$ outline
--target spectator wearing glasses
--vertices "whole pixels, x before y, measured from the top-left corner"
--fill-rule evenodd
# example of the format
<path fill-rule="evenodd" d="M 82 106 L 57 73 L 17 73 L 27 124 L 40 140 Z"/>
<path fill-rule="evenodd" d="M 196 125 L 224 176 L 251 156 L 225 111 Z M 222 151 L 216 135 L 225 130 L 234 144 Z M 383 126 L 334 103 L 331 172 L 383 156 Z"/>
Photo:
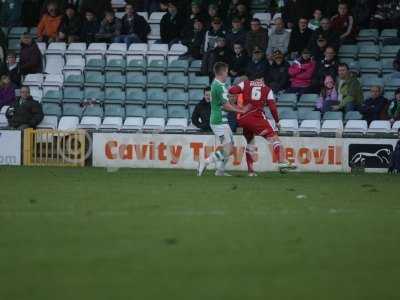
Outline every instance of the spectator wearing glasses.
<path fill-rule="evenodd" d="M 255 18 L 253 18 L 250 24 L 251 30 L 247 33 L 245 47 L 248 53 L 251 54 L 256 47 L 260 49 L 262 50 L 260 51 L 266 51 L 267 47 L 268 37 L 268 31 L 264 28 L 261 25 L 261 23 L 259 19 Z"/>

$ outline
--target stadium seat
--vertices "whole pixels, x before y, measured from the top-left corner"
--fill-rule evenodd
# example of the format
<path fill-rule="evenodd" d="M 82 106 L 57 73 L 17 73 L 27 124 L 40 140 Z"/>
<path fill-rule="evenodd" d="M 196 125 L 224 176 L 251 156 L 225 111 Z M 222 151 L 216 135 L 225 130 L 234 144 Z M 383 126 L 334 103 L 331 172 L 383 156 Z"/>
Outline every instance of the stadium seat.
<path fill-rule="evenodd" d="M 50 54 L 53 55 L 57 54 L 61 56 L 63 56 L 65 53 L 67 49 L 67 47 L 66 43 L 62 42 L 51 42 L 53 43 L 49 43 L 46 51 L 46 55 Z"/>
<path fill-rule="evenodd" d="M 298 107 L 315 107 L 317 101 L 319 97 L 319 95 L 317 94 L 302 94 L 300 98 L 298 103 L 297 104 Z"/>
<path fill-rule="evenodd" d="M 193 60 L 190 64 L 189 69 L 189 73 L 195 73 L 195 74 L 200 72 L 202 64 L 202 61 L 200 60 Z"/>
<path fill-rule="evenodd" d="M 128 117 L 139 117 L 143 119 L 146 117 L 146 112 L 142 105 L 132 104 L 126 104 L 125 109 L 125 116 Z"/>
<path fill-rule="evenodd" d="M 44 115 L 46 115 L 60 117 L 62 114 L 61 108 L 59 104 L 55 103 L 44 103 L 42 106 L 43 111 Z"/>
<path fill-rule="evenodd" d="M 167 77 L 161 72 L 152 72 L 147 74 L 147 88 L 160 88 L 164 89 L 166 87 L 167 83 Z"/>
<path fill-rule="evenodd" d="M 345 122 L 346 122 L 350 120 L 362 120 L 362 115 L 357 111 L 350 111 L 346 113 L 344 118 Z"/>
<path fill-rule="evenodd" d="M 343 119 L 343 113 L 339 111 L 329 111 L 324 113 L 323 118 L 324 121 L 329 120 L 338 120 L 342 121 Z"/>
<path fill-rule="evenodd" d="M 204 89 L 210 85 L 209 78 L 208 76 L 195 76 L 191 75 L 190 77 L 189 75 L 189 88 L 197 88 Z"/>
<path fill-rule="evenodd" d="M 379 31 L 376 29 L 361 29 L 357 37 L 357 41 L 363 42 L 364 41 L 370 41 L 375 42 L 378 40 L 379 36 Z"/>
<path fill-rule="evenodd" d="M 104 56 L 107 50 L 107 44 L 105 43 L 90 43 L 86 51 L 86 56 L 92 54 L 92 55 L 95 54 L 99 55 Z"/>
<path fill-rule="evenodd" d="M 62 131 L 75 130 L 77 127 L 78 129 L 79 122 L 79 118 L 76 116 L 65 116 L 61 117 L 60 121 L 59 121 L 57 129 Z"/>
<path fill-rule="evenodd" d="M 75 116 L 80 118 L 82 114 L 82 107 L 77 103 L 63 103 L 63 116 Z"/>
<path fill-rule="evenodd" d="M 80 123 L 77 127 L 80 129 L 96 130 L 99 129 L 99 128 L 101 124 L 101 118 L 96 116 L 83 116 Z"/>
<path fill-rule="evenodd" d="M 320 132 L 320 136 L 327 137 L 340 137 L 343 131 L 343 121 L 338 119 L 325 119 L 327 120 L 323 121 L 322 126 Z"/>
<path fill-rule="evenodd" d="M 371 74 L 381 74 L 382 66 L 382 65 L 381 61 L 377 61 L 374 59 L 366 59 L 364 58 L 359 60 L 359 64 L 361 73 L 364 74 L 368 73 Z"/>
<path fill-rule="evenodd" d="M 147 72 L 161 72 L 165 73 L 167 66 L 167 61 L 162 59 L 152 59 L 154 60 L 149 60 L 147 66 Z"/>
<path fill-rule="evenodd" d="M 354 60 L 355 59 L 347 58 L 341 58 L 340 61 L 342 63 L 346 63 L 349 67 L 350 71 L 355 72 L 358 74 L 360 71 L 360 67 L 359 62 Z"/>
<path fill-rule="evenodd" d="M 60 90 L 49 90 L 45 92 L 41 100 L 42 103 L 52 103 L 61 104 L 62 100 L 62 91 Z"/>
<path fill-rule="evenodd" d="M 380 47 L 376 45 L 365 45 L 359 48 L 358 58 L 369 58 L 378 59 L 380 54 Z"/>
<path fill-rule="evenodd" d="M 146 55 L 148 50 L 148 45 L 145 43 L 134 43 L 130 45 L 128 50 L 127 53 L 127 57 L 128 61 L 131 59 L 141 59 L 145 58 Z"/>
<path fill-rule="evenodd" d="M 270 25 L 272 17 L 271 18 L 271 13 L 260 12 L 256 12 L 253 17 L 259 19 L 261 23 L 264 27 L 268 27 Z"/>
<path fill-rule="evenodd" d="M 103 74 L 99 71 L 85 71 L 85 81 L 84 83 L 85 87 L 98 87 L 102 88 L 103 87 L 105 83 L 105 79 Z"/>
<path fill-rule="evenodd" d="M 58 117 L 56 116 L 47 116 L 45 115 L 43 119 L 39 125 L 37 125 L 37 128 L 40 129 L 49 129 L 56 130 L 58 127 Z M 0 121 L 0 128 L 1 126 L 1 119 Z"/>
<path fill-rule="evenodd" d="M 121 75 L 121 73 L 117 72 L 106 72 L 105 75 L 105 87 L 118 87 L 122 89 L 125 86 L 126 82 L 126 76 Z"/>
<path fill-rule="evenodd" d="M 396 29 L 383 29 L 380 35 L 380 39 L 383 40 L 387 38 L 396 38 L 398 34 L 398 30 Z"/>
<path fill-rule="evenodd" d="M 1 113 L 0 114 L 0 128 L 7 128 L 9 126 L 7 118 L 5 114 Z"/>
<path fill-rule="evenodd" d="M 180 56 L 187 53 L 188 49 L 188 47 L 184 45 L 180 44 L 173 44 L 170 49 L 168 53 L 168 62 L 170 62 L 178 60 Z"/>
<path fill-rule="evenodd" d="M 96 101 L 101 102 L 104 100 L 104 91 L 99 87 L 85 87 L 84 92 L 84 99 L 92 101 Z"/>
<path fill-rule="evenodd" d="M 168 63 L 167 72 L 182 72 L 186 74 L 188 71 L 189 66 L 189 62 L 186 60 L 173 60 Z"/>
<path fill-rule="evenodd" d="M 146 87 L 147 81 L 147 77 L 141 74 L 141 73 L 139 74 L 131 72 L 126 75 L 126 88 L 136 88 L 134 87 L 140 88 L 142 89 Z"/>
<path fill-rule="evenodd" d="M 169 105 L 168 108 L 168 120 L 165 129 L 166 132 L 183 132 L 186 130 L 188 123 L 188 112 L 184 105 Z"/>
<path fill-rule="evenodd" d="M 321 117 L 321 115 L 319 111 L 315 111 L 308 109 L 299 109 L 298 112 L 298 118 L 300 122 L 304 120 L 316 120 L 320 121 Z"/>
<path fill-rule="evenodd" d="M 187 89 L 188 85 L 188 77 L 184 75 L 181 73 L 169 73 L 167 77 L 168 82 L 167 85 L 168 88 L 176 88 Z"/>
<path fill-rule="evenodd" d="M 204 91 L 201 89 L 189 89 L 189 99 L 188 99 L 190 104 L 196 104 L 202 100 L 204 95 Z"/>
<path fill-rule="evenodd" d="M 138 14 L 139 15 L 143 17 L 147 22 L 149 18 L 148 12 L 144 11 L 142 12 L 137 12 Z M 125 0 L 124 2 L 126 2 Z"/>
<path fill-rule="evenodd" d="M 283 136 L 293 136 L 294 133 L 298 131 L 298 125 L 297 116 L 296 114 L 296 118 L 281 118 L 280 121 L 280 125 L 279 134 Z"/>
<path fill-rule="evenodd" d="M 61 74 L 48 74 L 42 84 L 42 88 L 44 93 L 45 93 L 49 90 L 61 90 L 61 89 L 63 85 L 63 75 Z"/>
<path fill-rule="evenodd" d="M 123 119 L 120 117 L 105 117 L 102 123 L 99 128 L 100 130 L 105 131 L 119 131 L 122 127 L 123 123 Z"/>
<path fill-rule="evenodd" d="M 167 96 L 163 89 L 159 88 L 148 88 L 146 92 L 147 97 L 146 104 L 160 104 L 165 105 L 167 102 Z"/>
<path fill-rule="evenodd" d="M 368 126 L 367 121 L 363 120 L 348 120 L 343 131 L 343 137 L 362 137 L 367 132 Z"/>
<path fill-rule="evenodd" d="M 391 126 L 390 121 L 372 121 L 370 124 L 366 134 L 369 137 L 380 138 L 384 138 L 389 136 L 387 135 L 391 135 Z"/>
<path fill-rule="evenodd" d="M 400 128 L 400 121 L 395 121 L 392 126 L 392 130 L 391 128 L 392 133 L 396 135 L 398 137 L 397 133 L 398 135 Z"/>
<path fill-rule="evenodd" d="M 147 105 L 146 110 L 146 116 L 147 118 L 143 127 L 143 130 L 148 131 L 163 131 L 165 126 L 166 111 L 163 107 L 163 105 Z"/>
<path fill-rule="evenodd" d="M 344 58 L 352 59 L 356 60 L 358 58 L 358 54 L 359 48 L 358 50 L 358 45 L 342 45 L 339 50 L 339 51 L 338 55 L 341 60 Z"/>
<path fill-rule="evenodd" d="M 125 93 L 119 88 L 106 88 L 105 90 L 105 94 L 104 103 L 107 104 L 117 104 L 121 105 L 125 103 Z"/>
<path fill-rule="evenodd" d="M 117 58 L 124 58 L 124 57 L 127 52 L 127 44 L 123 43 L 111 43 L 107 50 L 106 51 L 106 55 L 107 57 L 111 56 L 115 56 Z"/>
<path fill-rule="evenodd" d="M 389 74 L 394 72 L 393 61 L 393 59 L 391 58 L 383 58 L 382 60 L 381 58 L 382 72 L 384 74 Z"/>
<path fill-rule="evenodd" d="M 292 119 L 297 120 L 298 118 L 298 112 L 291 109 L 289 110 L 281 110 L 279 111 L 279 115 L 280 119 Z"/>
<path fill-rule="evenodd" d="M 168 48 L 168 44 L 159 44 L 155 43 L 150 45 L 148 50 L 147 53 L 147 57 L 149 62 L 153 60 L 165 60 L 168 54 L 169 49 Z"/>
<path fill-rule="evenodd" d="M 131 71 L 136 72 L 140 72 L 144 74 L 146 72 L 147 66 L 147 61 L 144 59 L 136 59 L 138 58 L 130 59 L 128 57 L 127 61 L 127 65 L 126 69 L 127 73 Z"/>
<path fill-rule="evenodd" d="M 277 105 L 280 107 L 295 107 L 297 103 L 297 95 L 292 93 L 283 93 L 277 97 Z"/>
<path fill-rule="evenodd" d="M 105 61 L 102 57 L 94 56 L 90 55 L 92 56 L 86 56 L 86 61 L 85 70 L 90 71 L 98 71 L 102 72 L 104 70 L 105 66 Z"/>
<path fill-rule="evenodd" d="M 126 100 L 125 100 L 127 104 L 138 104 L 143 105 L 146 103 L 147 97 L 145 92 L 140 88 L 130 88 L 130 87 L 126 89 Z"/>
<path fill-rule="evenodd" d="M 65 54 L 68 58 L 68 56 L 81 56 L 83 57 L 87 48 L 87 47 L 86 43 L 70 43 L 68 46 L 67 51 L 66 49 Z"/>
<path fill-rule="evenodd" d="M 395 58 L 397 54 L 400 49 L 400 45 L 385 45 L 387 46 L 383 46 L 380 54 L 380 58 L 388 58 L 393 59 Z"/>
<path fill-rule="evenodd" d="M 129 131 L 127 132 L 135 131 L 133 132 L 142 130 L 144 124 L 144 120 L 143 117 L 126 117 L 122 127 L 121 126 L 121 131 Z"/>
<path fill-rule="evenodd" d="M 8 39 L 8 47 L 7 47 L 9 51 L 13 51 L 14 52 L 19 53 L 20 51 L 21 46 L 20 39 Z"/>
<path fill-rule="evenodd" d="M 385 91 L 394 91 L 398 88 L 400 87 L 400 78 L 392 78 L 391 74 L 384 76 L 384 81 Z"/>
<path fill-rule="evenodd" d="M 126 60 L 122 58 L 118 58 L 118 56 L 113 55 L 111 56 L 107 56 L 106 62 L 105 71 L 119 71 L 120 73 L 125 72 L 126 68 Z"/>
<path fill-rule="evenodd" d="M 101 118 L 103 117 L 103 108 L 98 104 L 93 104 L 95 105 L 90 105 L 83 108 L 82 115 L 85 116 L 93 116 Z"/>
<path fill-rule="evenodd" d="M 159 40 L 160 38 L 160 23 L 161 19 L 166 12 L 153 12 L 149 17 L 148 22 L 151 28 L 151 32 L 148 36 L 148 39 L 151 40 Z"/>
<path fill-rule="evenodd" d="M 54 54 L 56 55 L 51 54 L 47 54 L 48 52 L 47 50 L 46 57 L 46 65 L 45 70 L 44 72 L 48 74 L 62 74 L 62 71 L 64 67 L 65 63 L 64 57 L 62 55 Z"/>
<path fill-rule="evenodd" d="M 20 27 L 16 26 L 18 27 L 10 27 L 10 28 L 7 35 L 9 39 L 20 39 L 23 34 L 29 31 L 28 28 L 29 27 Z"/>
<path fill-rule="evenodd" d="M 42 42 L 38 42 L 36 43 L 40 51 L 44 58 L 45 52 L 46 54 L 47 47 L 46 43 Z"/>
<path fill-rule="evenodd" d="M 178 89 L 168 89 L 167 91 L 167 95 L 168 105 L 173 104 L 187 105 L 188 101 L 188 94 L 183 91 L 184 90 Z"/>
<path fill-rule="evenodd" d="M 84 98 L 84 96 L 83 92 L 80 88 L 74 87 L 64 86 L 63 91 L 63 103 L 81 103 Z"/>
<path fill-rule="evenodd" d="M 383 78 L 381 78 L 375 75 L 369 74 L 363 74 L 360 79 L 362 85 L 362 89 L 365 91 L 369 91 L 372 86 L 377 86 L 377 85 L 382 87 L 384 86 L 384 82 Z"/>
<path fill-rule="evenodd" d="M 319 134 L 321 126 L 320 120 L 314 120 L 316 119 L 312 120 L 303 120 L 298 130 L 299 130 L 300 137 L 301 136 L 316 136 Z"/>
<path fill-rule="evenodd" d="M 64 75 L 66 71 L 71 71 L 73 70 L 78 71 L 81 73 L 82 73 L 85 67 L 85 60 L 83 56 L 75 55 L 71 55 L 66 57 L 66 62 L 63 68 L 63 73 Z"/>

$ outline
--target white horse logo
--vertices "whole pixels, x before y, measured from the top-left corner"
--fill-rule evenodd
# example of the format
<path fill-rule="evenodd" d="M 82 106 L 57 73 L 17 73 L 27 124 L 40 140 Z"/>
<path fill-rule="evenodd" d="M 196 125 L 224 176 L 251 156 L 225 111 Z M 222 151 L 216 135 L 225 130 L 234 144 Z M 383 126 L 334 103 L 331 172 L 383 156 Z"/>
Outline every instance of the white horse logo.
<path fill-rule="evenodd" d="M 356 164 L 361 162 L 364 163 L 367 158 L 375 158 L 379 160 L 382 164 L 384 164 L 388 165 L 389 161 L 388 157 L 390 156 L 391 152 L 391 150 L 387 148 L 383 148 L 385 149 L 381 149 L 374 153 L 361 152 L 354 155 L 351 161 L 352 164 Z"/>

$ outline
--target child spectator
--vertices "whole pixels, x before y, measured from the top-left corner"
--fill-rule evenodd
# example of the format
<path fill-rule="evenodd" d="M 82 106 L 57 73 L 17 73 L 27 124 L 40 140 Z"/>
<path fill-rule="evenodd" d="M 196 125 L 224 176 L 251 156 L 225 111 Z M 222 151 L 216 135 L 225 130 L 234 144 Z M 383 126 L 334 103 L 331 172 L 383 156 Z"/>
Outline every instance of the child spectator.
<path fill-rule="evenodd" d="M 315 71 L 316 63 L 311 57 L 310 51 L 308 49 L 304 49 L 300 58 L 299 58 L 293 62 L 289 69 L 291 85 L 288 92 L 293 93 L 303 94 L 309 92 L 311 85 L 313 76 Z"/>
<path fill-rule="evenodd" d="M 47 7 L 47 11 L 42 17 L 38 25 L 37 29 L 38 41 L 43 42 L 52 42 L 56 41 L 58 36 L 58 32 L 62 19 L 61 15 L 59 15 L 57 6 L 53 3 L 49 3 Z"/>
<path fill-rule="evenodd" d="M 349 12 L 348 5 L 345 3 L 340 3 L 338 7 L 338 14 L 332 17 L 332 29 L 337 32 L 340 36 L 341 42 L 348 44 L 355 43 L 356 34 L 354 18 Z"/>
<path fill-rule="evenodd" d="M 329 75 L 325 77 L 323 89 L 322 87 L 320 97 L 318 100 L 316 104 L 316 109 L 324 113 L 331 110 L 331 107 L 334 106 L 339 105 L 338 96 L 338 95 L 334 78 Z"/>
<path fill-rule="evenodd" d="M 308 24 L 308 28 L 313 31 L 317 30 L 320 26 L 320 22 L 322 18 L 322 12 L 319 8 L 315 9 L 313 15 L 313 19 L 310 20 Z"/>

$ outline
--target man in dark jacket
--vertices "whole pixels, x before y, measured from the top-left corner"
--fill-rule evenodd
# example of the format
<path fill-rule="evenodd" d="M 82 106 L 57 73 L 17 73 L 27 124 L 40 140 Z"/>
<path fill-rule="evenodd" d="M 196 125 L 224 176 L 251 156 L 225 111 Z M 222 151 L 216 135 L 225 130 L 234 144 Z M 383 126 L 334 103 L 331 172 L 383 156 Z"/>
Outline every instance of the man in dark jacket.
<path fill-rule="evenodd" d="M 99 32 L 100 26 L 100 24 L 95 15 L 92 11 L 88 10 L 85 14 L 85 18 L 82 24 L 80 35 L 81 42 L 92 43 L 95 41 L 95 35 Z"/>
<path fill-rule="evenodd" d="M 210 106 L 211 97 L 211 93 L 210 88 L 206 88 L 204 92 L 204 96 L 203 100 L 198 103 L 195 108 L 192 115 L 192 124 L 203 131 L 211 131 L 210 124 L 211 104 Z"/>
<path fill-rule="evenodd" d="M 111 0 L 79 0 L 79 10 L 83 15 L 86 11 L 91 10 L 95 13 L 96 17 L 100 20 L 104 17 L 106 11 L 108 11 L 112 10 L 112 7 Z"/>
<path fill-rule="evenodd" d="M 245 48 L 250 56 L 253 52 L 254 48 L 257 47 L 263 51 L 267 50 L 268 36 L 268 30 L 267 30 L 261 26 L 261 23 L 259 19 L 255 18 L 253 19 L 252 19 L 250 24 L 251 26 L 251 30 L 247 32 L 246 37 Z"/>
<path fill-rule="evenodd" d="M 235 78 L 245 75 L 248 62 L 249 62 L 249 58 L 243 46 L 239 43 L 235 43 L 233 46 L 234 51 L 231 64 L 230 65 L 229 75 L 231 76 L 231 81 L 235 80 Z"/>
<path fill-rule="evenodd" d="M 101 42 L 105 42 L 109 43 L 113 41 L 111 40 L 117 39 L 121 32 L 121 20 L 115 17 L 115 14 L 113 10 L 105 12 L 105 16 L 100 25 L 99 31 L 96 35 L 95 37 L 96 41 Z"/>
<path fill-rule="evenodd" d="M 29 87 L 23 86 L 20 91 L 20 98 L 16 101 L 14 105 L 7 110 L 6 114 L 10 127 L 17 129 L 34 128 L 43 120 L 44 116 L 41 104 L 33 99 L 30 93 Z"/>
<path fill-rule="evenodd" d="M 42 63 L 42 55 L 35 41 L 33 41 L 31 36 L 27 34 L 23 34 L 21 38 L 21 44 L 20 59 L 19 63 L 21 75 L 24 75 L 37 73 L 41 73 L 43 68 Z"/>
<path fill-rule="evenodd" d="M 234 17 L 232 21 L 232 29 L 226 34 L 226 38 L 227 46 L 232 49 L 234 44 L 239 44 L 244 45 L 246 41 L 246 36 L 247 32 L 243 27 L 243 25 L 240 18 L 238 17 Z"/>
<path fill-rule="evenodd" d="M 373 86 L 370 90 L 370 97 L 365 100 L 364 104 L 360 107 L 360 111 L 363 115 L 364 119 L 369 123 L 375 120 L 387 120 L 387 114 L 386 114 L 388 106 L 388 100 L 382 96 L 382 88 L 379 86 Z"/>
<path fill-rule="evenodd" d="M 290 37 L 290 39 L 288 51 L 289 54 L 292 54 L 292 57 L 296 57 L 299 54 L 306 48 L 307 48 L 309 41 L 313 32 L 312 30 L 308 28 L 308 20 L 305 18 L 300 18 L 300 19 L 297 26 L 292 30 Z"/>
<path fill-rule="evenodd" d="M 206 32 L 203 21 L 199 19 L 195 19 L 193 22 L 193 28 L 189 28 L 187 27 L 183 34 L 182 43 L 183 44 L 188 47 L 188 51 L 183 58 L 192 59 L 202 59 L 202 54 L 201 47 L 204 42 Z"/>
<path fill-rule="evenodd" d="M 21 77 L 19 64 L 17 62 L 16 54 L 13 52 L 8 52 L 6 60 L 6 62 L 2 67 L 0 71 L 0 75 L 6 75 L 9 77 L 14 88 L 19 88 L 21 84 Z"/>
<path fill-rule="evenodd" d="M 128 46 L 133 43 L 147 43 L 147 36 L 151 30 L 149 25 L 145 19 L 140 15 L 135 12 L 133 5 L 127 4 L 125 8 L 126 13 L 121 20 L 122 24 L 121 29 L 121 35 L 115 38 L 114 41 L 116 43 L 126 43 Z"/>
<path fill-rule="evenodd" d="M 312 50 L 318 47 L 317 42 L 321 37 L 325 39 L 326 39 L 328 47 L 329 46 L 335 47 L 334 48 L 337 52 L 340 46 L 340 38 L 338 34 L 339 33 L 337 33 L 331 29 L 331 24 L 329 19 L 327 18 L 323 18 L 320 23 L 320 28 L 314 31 L 313 35 L 311 37 L 308 48 Z"/>
<path fill-rule="evenodd" d="M 289 85 L 289 77 L 288 70 L 290 65 L 284 58 L 283 53 L 279 50 L 275 50 L 273 53 L 273 60 L 272 64 L 267 67 L 266 78 L 266 82 L 268 86 L 272 89 L 275 94 L 286 89 Z"/>
<path fill-rule="evenodd" d="M 59 41 L 69 42 L 67 43 L 77 42 L 79 39 L 79 35 L 81 28 L 81 20 L 80 16 L 76 13 L 75 7 L 72 5 L 68 5 L 66 9 L 65 14 L 62 19 L 59 31 Z"/>
<path fill-rule="evenodd" d="M 247 77 L 254 77 L 251 75 L 256 74 L 265 74 L 267 69 L 267 62 L 265 58 L 264 53 L 259 47 L 255 47 L 252 53 L 252 57 L 248 64 L 246 69 L 246 73 Z"/>
<path fill-rule="evenodd" d="M 160 22 L 160 28 L 161 42 L 167 44 L 171 45 L 180 41 L 181 37 L 182 30 L 185 24 L 185 18 L 178 10 L 176 3 L 171 0 L 168 4 L 168 11 L 162 18 Z"/>

